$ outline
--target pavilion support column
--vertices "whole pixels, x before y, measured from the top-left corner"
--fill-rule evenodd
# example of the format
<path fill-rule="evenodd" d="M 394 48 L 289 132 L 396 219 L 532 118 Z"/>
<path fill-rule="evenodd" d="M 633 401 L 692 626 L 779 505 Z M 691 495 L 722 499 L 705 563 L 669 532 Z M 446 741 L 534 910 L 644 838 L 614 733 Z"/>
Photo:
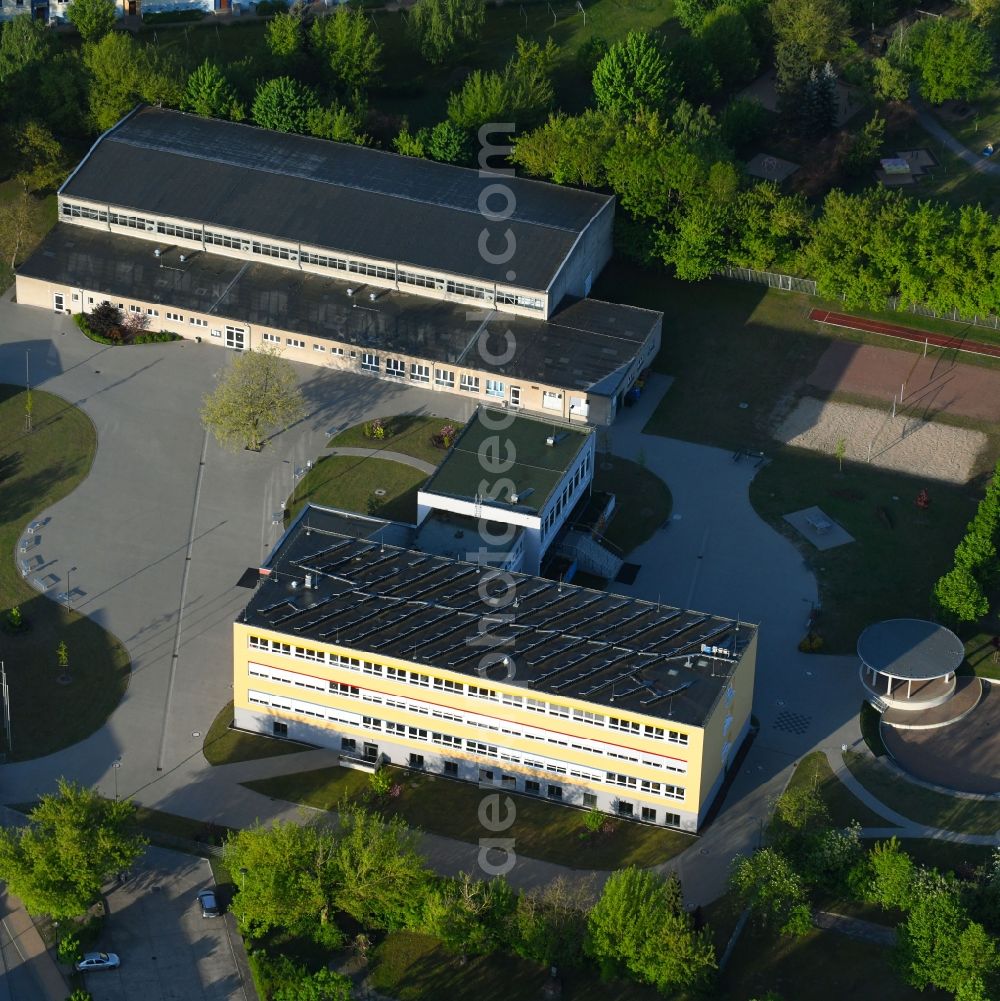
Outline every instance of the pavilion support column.
<path fill-rule="evenodd" d="M 907 699 L 910 699 L 912 690 L 912 679 L 909 679 L 907 689 Z"/>
<path fill-rule="evenodd" d="M 887 675 L 887 695 L 891 695 L 891 691 L 892 677 L 891 675 Z"/>

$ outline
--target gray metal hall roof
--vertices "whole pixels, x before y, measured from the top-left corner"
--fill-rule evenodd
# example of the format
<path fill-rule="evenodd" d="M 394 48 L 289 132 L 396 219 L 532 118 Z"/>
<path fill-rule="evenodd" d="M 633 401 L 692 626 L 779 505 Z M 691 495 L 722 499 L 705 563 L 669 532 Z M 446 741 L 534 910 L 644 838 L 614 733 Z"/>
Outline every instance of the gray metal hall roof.
<path fill-rule="evenodd" d="M 385 656 L 480 678 L 483 653 L 493 648 L 512 658 L 516 669 L 513 679 L 500 664 L 485 677 L 526 690 L 602 705 L 610 710 L 654 716 L 681 724 L 702 726 L 724 692 L 744 650 L 756 633 L 756 625 L 521 574 L 496 574 L 476 563 L 424 553 L 389 543 L 396 537 L 390 524 L 384 534 L 378 522 L 307 505 L 268 558 L 263 579 L 239 620 L 297 638 L 324 642 L 359 652 Z M 491 598 L 507 600 L 512 576 L 517 600 L 491 618 Z M 303 587 L 308 572 L 314 587 Z"/>
<path fill-rule="evenodd" d="M 930 621 L 906 618 L 887 620 L 872 625 L 864 630 L 858 640 L 857 651 L 863 663 L 877 671 L 899 679 L 921 680 L 942 677 L 956 670 L 961 664 L 965 655 L 962 642 L 950 629 Z"/>
<path fill-rule="evenodd" d="M 378 288 L 376 302 L 368 301 L 366 286 L 289 268 L 197 252 L 181 263 L 176 247 L 155 258 L 151 242 L 60 222 L 17 273 L 67 287 L 93 290 L 116 302 L 131 298 L 185 311 L 194 310 L 228 320 L 329 339 L 390 355 L 395 351 L 431 361 L 496 372 L 501 379 L 539 382 L 608 397 L 617 392 L 628 366 L 663 315 L 657 312 L 587 299 L 568 301 L 547 321 L 495 312 L 485 323 L 488 350 L 501 356 L 507 345 L 502 338 L 508 329 L 514 336 L 515 356 L 492 366 L 477 348 L 480 319 L 470 320 L 464 305 Z"/>
<path fill-rule="evenodd" d="M 61 189 L 64 195 L 152 214 L 171 216 L 296 243 L 302 243 L 492 282 L 545 291 L 581 232 L 612 199 L 605 195 L 512 177 L 483 176 L 477 171 L 367 148 L 143 106 L 102 137 Z M 514 194 L 514 213 L 504 222 L 489 222 L 479 205 L 481 193 L 499 180 Z M 490 233 L 489 249 L 498 254 L 506 244 L 503 233 L 509 226 L 517 242 L 513 258 L 491 265 L 478 248 L 484 226 Z M 490 212 L 506 211 L 505 199 L 495 194 L 486 201 Z"/>

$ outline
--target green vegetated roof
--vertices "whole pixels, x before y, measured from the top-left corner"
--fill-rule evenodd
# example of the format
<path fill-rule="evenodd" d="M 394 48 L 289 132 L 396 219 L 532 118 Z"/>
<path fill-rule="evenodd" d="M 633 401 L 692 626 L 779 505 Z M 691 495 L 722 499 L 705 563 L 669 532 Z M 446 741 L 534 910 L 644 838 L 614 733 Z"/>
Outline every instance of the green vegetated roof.
<path fill-rule="evenodd" d="M 511 415 L 503 411 L 480 409 L 468 423 L 443 462 L 424 489 L 428 492 L 472 500 L 479 494 L 485 504 L 500 505 L 535 512 L 540 511 L 593 432 L 591 428 L 570 426 L 564 423 Z M 512 480 L 517 500 L 515 504 L 508 489 L 501 489 L 501 480 Z M 509 468 L 505 468 L 508 460 L 513 460 Z"/>

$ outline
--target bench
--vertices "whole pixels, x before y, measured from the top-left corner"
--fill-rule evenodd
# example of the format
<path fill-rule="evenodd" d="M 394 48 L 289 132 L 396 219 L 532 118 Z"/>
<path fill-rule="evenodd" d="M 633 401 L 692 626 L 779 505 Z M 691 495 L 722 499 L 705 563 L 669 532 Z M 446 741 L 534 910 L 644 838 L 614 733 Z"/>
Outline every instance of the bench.
<path fill-rule="evenodd" d="M 810 514 L 806 516 L 807 523 L 819 534 L 826 534 L 832 527 L 832 523 L 820 514 Z"/>

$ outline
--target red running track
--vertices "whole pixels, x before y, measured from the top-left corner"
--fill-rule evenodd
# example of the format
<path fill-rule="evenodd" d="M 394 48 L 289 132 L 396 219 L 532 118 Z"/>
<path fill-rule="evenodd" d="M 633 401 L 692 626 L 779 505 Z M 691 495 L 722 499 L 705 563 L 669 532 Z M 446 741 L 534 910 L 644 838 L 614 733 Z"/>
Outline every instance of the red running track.
<path fill-rule="evenodd" d="M 809 319 L 826 324 L 849 329 L 874 333 L 888 337 L 920 343 L 926 342 L 933 346 L 987 356 L 1000 357 L 1000 346 L 981 343 L 960 337 L 952 337 L 904 327 L 878 321 L 820 309 L 812 309 L 809 314 Z"/>

